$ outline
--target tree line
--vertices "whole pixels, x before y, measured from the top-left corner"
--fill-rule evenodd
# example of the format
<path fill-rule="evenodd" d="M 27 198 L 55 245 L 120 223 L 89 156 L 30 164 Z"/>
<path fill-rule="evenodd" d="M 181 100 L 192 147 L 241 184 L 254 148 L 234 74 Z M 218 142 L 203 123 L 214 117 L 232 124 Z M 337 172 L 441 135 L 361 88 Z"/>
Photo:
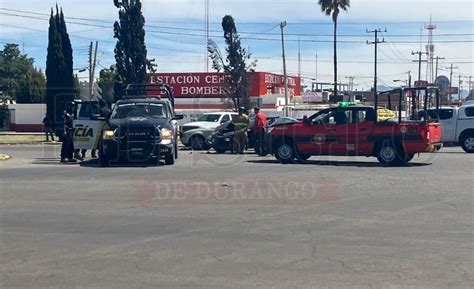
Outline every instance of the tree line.
<path fill-rule="evenodd" d="M 14 44 L 6 43 L 0 53 L 0 90 L 2 91 L 4 99 L 12 100 L 18 103 L 42 103 L 44 100 L 46 84 L 46 79 L 44 74 L 41 70 L 34 67 L 34 59 L 25 54 L 20 51 L 18 44 Z"/>

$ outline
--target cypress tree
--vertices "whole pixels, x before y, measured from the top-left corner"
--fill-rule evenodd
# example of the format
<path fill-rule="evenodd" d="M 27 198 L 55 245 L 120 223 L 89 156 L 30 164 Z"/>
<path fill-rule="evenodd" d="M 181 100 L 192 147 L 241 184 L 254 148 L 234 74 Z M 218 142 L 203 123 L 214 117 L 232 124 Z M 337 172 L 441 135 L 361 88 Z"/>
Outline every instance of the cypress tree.
<path fill-rule="evenodd" d="M 62 10 L 60 14 L 57 6 L 55 15 L 52 9 L 49 23 L 48 38 L 48 49 L 46 65 L 46 77 L 47 79 L 46 90 L 47 88 L 45 101 L 47 105 L 47 111 L 53 121 L 57 125 L 62 119 L 62 114 L 67 103 L 73 100 L 73 88 L 74 84 L 73 75 L 73 69 L 72 48 L 68 34 Z"/>
<path fill-rule="evenodd" d="M 115 48 L 116 70 L 117 74 L 115 86 L 115 99 L 120 99 L 123 90 L 127 84 L 143 84 L 147 83 L 147 67 L 153 69 L 152 61 L 147 60 L 147 51 L 145 43 L 145 32 L 144 28 L 145 20 L 142 11 L 142 4 L 140 0 L 114 0 L 114 4 L 119 10 L 119 21 L 114 22 L 114 37 L 118 40 Z"/>
<path fill-rule="evenodd" d="M 67 88 L 74 86 L 73 65 L 73 52 L 65 21 L 63 12 L 61 7 L 59 16 L 61 41 L 65 63 L 64 83 Z"/>
<path fill-rule="evenodd" d="M 248 94 L 248 90 L 250 85 L 249 72 L 255 72 L 256 60 L 250 61 L 251 55 L 246 49 L 242 47 L 239 34 L 238 33 L 233 16 L 227 15 L 222 19 L 222 25 L 226 47 L 226 55 L 225 59 L 216 43 L 209 38 L 208 47 L 209 56 L 213 63 L 213 68 L 219 72 L 221 71 L 225 72 L 228 76 L 223 84 L 223 88 L 225 92 L 225 96 L 223 102 L 227 104 L 230 103 L 235 110 L 242 106 L 249 110 L 250 106 L 250 100 Z"/>

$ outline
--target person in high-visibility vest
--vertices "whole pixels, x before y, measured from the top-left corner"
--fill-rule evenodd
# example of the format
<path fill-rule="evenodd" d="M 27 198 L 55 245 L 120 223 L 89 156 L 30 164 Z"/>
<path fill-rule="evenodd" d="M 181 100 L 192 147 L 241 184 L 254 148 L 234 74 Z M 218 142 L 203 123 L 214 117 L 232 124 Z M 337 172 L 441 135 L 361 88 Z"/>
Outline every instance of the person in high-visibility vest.
<path fill-rule="evenodd" d="M 247 132 L 249 125 L 249 118 L 244 107 L 240 107 L 239 110 L 239 114 L 233 117 L 234 130 L 233 149 L 233 153 L 243 154 L 248 142 Z"/>

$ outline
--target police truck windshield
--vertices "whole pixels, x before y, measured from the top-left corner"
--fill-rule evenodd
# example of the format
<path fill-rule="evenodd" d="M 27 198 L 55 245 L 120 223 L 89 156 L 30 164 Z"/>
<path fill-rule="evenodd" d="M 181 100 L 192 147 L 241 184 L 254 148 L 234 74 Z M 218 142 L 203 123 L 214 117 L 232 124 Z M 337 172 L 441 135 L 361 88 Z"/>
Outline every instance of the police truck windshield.
<path fill-rule="evenodd" d="M 163 118 L 168 118 L 168 113 L 166 108 L 163 104 L 149 103 L 127 103 L 125 104 L 121 104 L 116 107 L 112 113 L 111 118 L 114 119 L 121 119 L 131 117 L 140 117 Z"/>

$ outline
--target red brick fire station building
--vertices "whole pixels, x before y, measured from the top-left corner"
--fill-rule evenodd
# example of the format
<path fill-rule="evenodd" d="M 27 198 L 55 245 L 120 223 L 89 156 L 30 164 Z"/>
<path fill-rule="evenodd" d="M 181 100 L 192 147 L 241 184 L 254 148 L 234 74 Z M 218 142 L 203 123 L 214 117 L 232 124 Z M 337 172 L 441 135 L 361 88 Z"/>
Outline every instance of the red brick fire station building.
<path fill-rule="evenodd" d="M 227 74 L 214 72 L 208 73 L 191 72 L 189 73 L 156 73 L 150 75 L 150 83 L 162 82 L 171 86 L 175 96 L 176 109 L 181 110 L 208 110 L 225 109 L 225 104 L 221 101 L 224 96 L 222 85 Z M 266 109 L 276 109 L 284 104 L 284 76 L 276 74 L 264 72 L 254 72 L 250 74 L 250 85 L 248 93 L 251 99 L 252 103 Z M 301 96 L 301 79 L 297 77 L 288 76 L 288 93 L 290 101 L 296 96 Z"/>

